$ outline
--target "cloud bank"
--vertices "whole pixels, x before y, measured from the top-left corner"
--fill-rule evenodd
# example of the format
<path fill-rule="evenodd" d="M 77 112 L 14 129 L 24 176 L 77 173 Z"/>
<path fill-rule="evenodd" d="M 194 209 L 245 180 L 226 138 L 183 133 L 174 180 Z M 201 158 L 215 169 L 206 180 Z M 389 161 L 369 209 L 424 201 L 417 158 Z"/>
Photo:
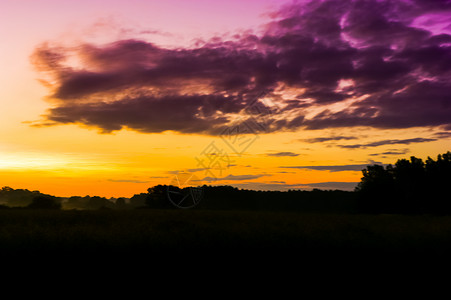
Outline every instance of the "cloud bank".
<path fill-rule="evenodd" d="M 125 128 L 144 133 L 157 133 L 170 130 L 181 133 L 218 135 L 223 127 L 236 123 L 238 113 L 242 124 L 260 118 L 259 114 L 269 108 L 268 98 L 280 108 L 265 115 L 265 127 L 253 130 L 269 132 L 292 130 L 365 126 L 385 129 L 438 126 L 447 132 L 451 127 L 451 2 L 422 0 L 390 1 L 363 0 L 345 1 L 326 0 L 322 1 L 305 1 L 280 8 L 261 34 L 239 33 L 230 40 L 217 37 L 194 47 L 173 49 L 163 47 L 144 40 L 132 39 L 115 41 L 105 45 L 81 44 L 70 47 L 61 46 L 54 43 L 45 43 L 36 48 L 32 59 L 50 93 L 48 97 L 51 106 L 35 126 L 47 126 L 59 124 L 78 124 L 95 128 L 107 133 Z M 248 109 L 250 103 L 254 103 L 256 109 Z"/>

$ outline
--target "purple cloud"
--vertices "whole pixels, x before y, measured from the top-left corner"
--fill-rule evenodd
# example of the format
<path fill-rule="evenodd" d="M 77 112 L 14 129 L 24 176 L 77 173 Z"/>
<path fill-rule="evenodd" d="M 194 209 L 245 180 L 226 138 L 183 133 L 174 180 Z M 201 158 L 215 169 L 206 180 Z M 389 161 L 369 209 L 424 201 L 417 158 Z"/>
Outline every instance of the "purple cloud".
<path fill-rule="evenodd" d="M 126 128 L 145 133 L 171 131 L 190 133 L 217 135 L 223 127 L 233 124 L 238 113 L 245 119 L 253 117 L 246 108 L 252 102 L 265 107 L 264 98 L 272 98 L 280 108 L 266 117 L 264 132 L 295 130 L 300 128 L 313 129 L 362 126 L 378 128 L 440 127 L 451 128 L 451 32 L 451 19 L 444 16 L 451 14 L 451 1 L 381 1 L 373 0 L 339 1 L 327 0 L 323 1 L 306 1 L 281 8 L 261 35 L 242 34 L 231 40 L 215 38 L 191 48 L 168 49 L 143 40 L 132 39 L 118 41 L 105 45 L 84 44 L 73 47 L 56 46 L 46 43 L 37 48 L 32 57 L 33 63 L 44 77 L 42 81 L 50 88 L 49 100 L 53 105 L 36 126 L 75 123 L 97 128 L 106 133 Z M 329 104 L 343 103 L 341 110 L 331 110 Z M 73 58 L 78 58 L 79 64 L 73 66 Z M 309 109 L 315 109 L 316 114 L 308 114 Z M 289 98 L 284 93 L 290 89 Z"/>

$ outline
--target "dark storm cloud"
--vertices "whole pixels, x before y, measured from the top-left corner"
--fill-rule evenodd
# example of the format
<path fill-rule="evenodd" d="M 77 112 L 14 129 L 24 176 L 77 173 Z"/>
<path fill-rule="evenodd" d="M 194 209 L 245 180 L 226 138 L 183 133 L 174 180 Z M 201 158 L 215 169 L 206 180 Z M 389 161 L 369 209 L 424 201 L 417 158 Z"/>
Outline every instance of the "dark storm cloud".
<path fill-rule="evenodd" d="M 261 101 L 265 97 L 278 99 L 280 108 L 265 118 L 268 125 L 264 132 L 291 130 L 300 128 L 315 129 L 362 126 L 377 128 L 406 128 L 424 126 L 438 126 L 451 129 L 451 35 L 434 29 L 448 26 L 449 18 L 434 19 L 434 14 L 451 13 L 451 3 L 447 1 L 383 1 L 369 0 L 341 1 L 328 0 L 324 1 L 306 1 L 281 8 L 261 35 L 242 34 L 229 41 L 219 37 L 203 42 L 192 48 L 168 49 L 143 40 L 129 39 L 103 45 L 82 44 L 75 47 L 62 47 L 46 43 L 37 48 L 32 58 L 34 64 L 44 77 L 42 81 L 51 91 L 49 96 L 52 106 L 38 125 L 44 126 L 71 123 L 87 125 L 108 132 L 128 128 L 141 132 L 162 132 L 168 130 L 185 133 L 218 134 L 219 128 L 230 125 L 237 113 L 249 115 L 246 105 L 256 100 Z M 279 97 L 285 89 L 298 90 L 298 94 L 289 99 Z M 328 104 L 344 103 L 340 110 L 330 110 Z M 317 114 L 306 117 L 306 110 L 312 107 L 316 108 Z"/>
<path fill-rule="evenodd" d="M 377 147 L 387 145 L 403 144 L 406 145 L 414 143 L 420 143 L 436 141 L 438 139 L 422 138 L 412 138 L 410 139 L 402 139 L 384 140 L 368 143 L 362 144 L 340 145 L 337 147 L 348 149 L 366 148 L 371 147 Z"/>

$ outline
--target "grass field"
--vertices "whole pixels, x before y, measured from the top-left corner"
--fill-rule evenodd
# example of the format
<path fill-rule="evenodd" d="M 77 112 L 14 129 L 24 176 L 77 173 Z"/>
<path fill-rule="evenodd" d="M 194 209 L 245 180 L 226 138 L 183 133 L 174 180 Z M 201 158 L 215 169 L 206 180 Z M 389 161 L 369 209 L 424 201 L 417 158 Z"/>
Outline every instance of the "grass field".
<path fill-rule="evenodd" d="M 10 255 L 20 255 L 24 257 L 54 256 L 70 258 L 76 257 L 141 258 L 156 255 L 181 258 L 199 257 L 203 255 L 215 254 L 217 258 L 242 255 L 270 256 L 277 255 L 322 255 L 338 257 L 345 254 L 378 255 L 446 255 L 451 249 L 451 216 L 426 216 L 326 214 L 278 213 L 266 212 L 152 210 L 114 211 L 71 211 L 3 210 L 0 213 L 0 252 L 4 258 Z"/>

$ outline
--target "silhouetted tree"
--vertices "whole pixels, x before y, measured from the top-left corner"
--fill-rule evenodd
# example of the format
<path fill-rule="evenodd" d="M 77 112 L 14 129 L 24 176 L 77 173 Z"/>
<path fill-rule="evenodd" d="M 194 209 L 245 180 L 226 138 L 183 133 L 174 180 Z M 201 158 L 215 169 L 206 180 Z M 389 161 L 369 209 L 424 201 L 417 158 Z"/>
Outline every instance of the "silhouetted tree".
<path fill-rule="evenodd" d="M 394 195 L 398 200 L 400 210 L 406 212 L 419 212 L 424 210 L 423 206 L 426 195 L 426 190 L 430 187 L 427 187 L 425 166 L 422 160 L 412 156 L 410 160 L 402 159 L 397 161 L 393 170 L 393 177 L 395 186 Z"/>
<path fill-rule="evenodd" d="M 24 207 L 29 205 L 36 196 L 40 195 L 44 195 L 37 191 L 30 191 L 26 189 L 14 189 L 10 187 L 3 187 L 0 191 L 0 203 L 3 203 L 11 207 Z"/>
<path fill-rule="evenodd" d="M 389 165 L 385 168 L 378 165 L 369 166 L 362 171 L 363 176 L 356 190 L 359 196 L 359 203 L 361 209 L 368 212 L 385 213 L 451 213 L 451 200 L 447 195 L 449 190 L 448 185 L 451 181 L 451 152 L 438 156 L 436 161 L 429 157 L 425 163 L 420 159 L 413 156 L 409 160 L 403 159 L 398 160 L 394 166 Z"/>
<path fill-rule="evenodd" d="M 437 212 L 443 211 L 444 212 L 451 212 L 451 200 L 449 196 L 449 185 L 451 182 L 451 152 L 448 152 L 442 155 L 438 155 L 437 160 L 435 161 L 429 157 L 426 161 L 426 175 L 427 185 L 429 189 L 428 193 L 430 201 L 429 202 L 428 209 Z"/>
<path fill-rule="evenodd" d="M 49 196 L 39 195 L 41 196 L 36 196 L 32 201 L 27 207 L 33 209 L 61 209 L 61 204 L 55 197 Z"/>
<path fill-rule="evenodd" d="M 174 207 L 170 202 L 168 198 L 168 190 L 170 187 L 172 191 L 175 191 L 179 188 L 172 186 L 162 185 L 158 185 L 148 189 L 148 194 L 146 198 L 146 203 L 147 207 L 152 208 L 174 208 Z"/>
<path fill-rule="evenodd" d="M 363 175 L 360 182 L 356 188 L 356 190 L 359 194 L 361 199 L 365 199 L 359 203 L 362 210 L 366 211 L 393 212 L 396 208 L 398 206 L 395 200 L 388 200 L 386 195 L 393 195 L 395 185 L 393 175 L 393 167 L 390 165 L 385 168 L 380 165 L 367 166 L 368 167 L 362 171 Z"/>
<path fill-rule="evenodd" d="M 70 196 L 65 204 L 64 202 L 64 208 L 67 209 L 86 209 L 86 204 L 88 200 L 83 197 L 79 196 L 71 196 L 71 198 Z"/>
<path fill-rule="evenodd" d="M 146 193 L 139 193 L 141 194 L 136 194 L 131 197 L 129 201 L 129 204 L 131 208 L 135 208 L 144 207 L 146 204 L 146 200 L 148 196 L 148 194 Z"/>
<path fill-rule="evenodd" d="M 5 205 L 0 204 L 0 209 L 8 209 L 11 208 Z"/>
<path fill-rule="evenodd" d="M 112 202 L 107 199 L 103 197 L 98 196 L 94 196 L 90 198 L 86 205 L 87 208 L 89 209 L 93 209 L 110 208 L 115 205 Z"/>
<path fill-rule="evenodd" d="M 126 202 L 126 198 L 120 197 L 122 198 L 118 198 L 115 202 L 115 208 L 118 209 L 125 209 L 127 206 Z"/>

